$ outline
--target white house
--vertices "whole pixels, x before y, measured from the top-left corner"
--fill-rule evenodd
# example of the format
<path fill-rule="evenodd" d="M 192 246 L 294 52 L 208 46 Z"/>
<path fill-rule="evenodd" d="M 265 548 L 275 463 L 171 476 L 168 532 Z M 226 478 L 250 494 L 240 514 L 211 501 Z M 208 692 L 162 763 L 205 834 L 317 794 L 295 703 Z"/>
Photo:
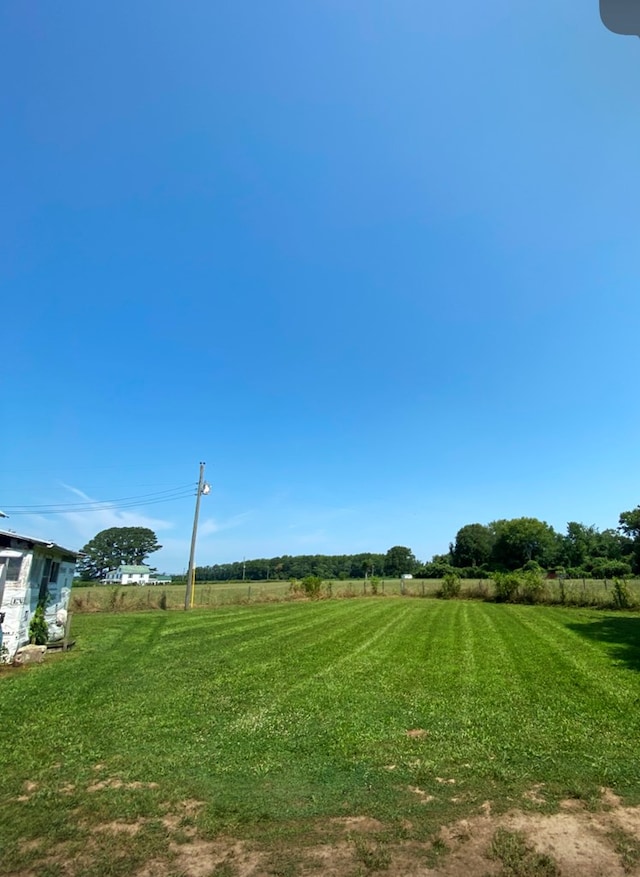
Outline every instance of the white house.
<path fill-rule="evenodd" d="M 76 564 L 80 552 L 64 548 L 50 541 L 17 534 L 11 531 L 0 530 L 0 660 L 11 661 L 17 649 L 29 642 L 29 627 L 31 619 L 39 603 L 44 603 L 50 642 L 63 639 L 67 611 Z"/>
<path fill-rule="evenodd" d="M 147 565 L 121 565 L 114 570 L 108 572 L 102 582 L 108 585 L 126 585 L 130 584 L 145 585 L 172 584 L 171 577 L 164 576 L 152 575 L 151 570 Z"/>
<path fill-rule="evenodd" d="M 132 584 L 137 584 L 141 585 L 148 584 L 151 576 L 151 568 L 145 565 L 120 565 L 114 570 L 109 571 L 103 580 L 105 584 L 121 585 Z"/>

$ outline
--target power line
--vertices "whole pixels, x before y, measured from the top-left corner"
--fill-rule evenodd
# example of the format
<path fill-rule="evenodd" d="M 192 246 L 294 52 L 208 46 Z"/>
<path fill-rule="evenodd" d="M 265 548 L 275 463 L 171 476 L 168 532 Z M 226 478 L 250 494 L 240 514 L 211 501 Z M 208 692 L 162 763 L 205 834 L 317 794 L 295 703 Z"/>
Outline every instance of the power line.
<path fill-rule="evenodd" d="M 6 506 L 4 510 L 8 516 L 23 514 L 58 514 L 125 509 L 162 503 L 189 497 L 195 495 L 196 483 L 189 484 L 167 490 L 116 499 L 104 500 L 90 500 L 73 503 L 54 503 L 39 505 L 26 505 Z"/>

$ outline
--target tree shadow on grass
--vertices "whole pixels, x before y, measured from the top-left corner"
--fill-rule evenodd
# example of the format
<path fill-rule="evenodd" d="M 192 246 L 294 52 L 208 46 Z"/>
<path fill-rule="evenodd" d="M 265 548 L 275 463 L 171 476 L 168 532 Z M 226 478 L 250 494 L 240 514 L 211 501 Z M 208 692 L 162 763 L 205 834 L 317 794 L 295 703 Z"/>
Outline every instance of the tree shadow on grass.
<path fill-rule="evenodd" d="M 566 626 L 585 638 L 605 643 L 609 646 L 608 653 L 616 660 L 626 664 L 631 669 L 640 671 L 640 616 L 613 616 L 609 615 L 601 619 L 585 624 L 571 623 Z"/>

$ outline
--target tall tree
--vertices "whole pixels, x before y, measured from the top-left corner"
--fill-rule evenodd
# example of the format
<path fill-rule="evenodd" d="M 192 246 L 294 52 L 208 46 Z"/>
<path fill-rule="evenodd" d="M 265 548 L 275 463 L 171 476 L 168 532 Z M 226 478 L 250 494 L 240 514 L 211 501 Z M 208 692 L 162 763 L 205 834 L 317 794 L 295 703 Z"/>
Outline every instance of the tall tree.
<path fill-rule="evenodd" d="M 477 567 L 489 563 L 495 539 L 495 535 L 490 527 L 477 523 L 463 526 L 457 533 L 455 542 L 451 550 L 454 566 L 459 567 Z"/>
<path fill-rule="evenodd" d="M 550 525 L 535 518 L 523 517 L 518 519 L 496 521 L 491 526 L 495 533 L 496 539 L 492 554 L 492 561 L 496 567 L 511 570 L 518 569 L 529 561 L 534 560 L 544 567 L 553 565 L 557 559 L 561 543 L 558 535 Z"/>
<path fill-rule="evenodd" d="M 416 567 L 416 559 L 411 549 L 403 546 L 394 546 L 388 550 L 385 556 L 384 567 L 384 574 L 391 576 L 399 576 L 406 573 L 412 573 Z"/>
<path fill-rule="evenodd" d="M 598 554 L 597 549 L 599 534 L 595 526 L 589 526 L 576 522 L 568 522 L 567 527 L 567 534 L 563 538 L 563 562 L 570 567 L 581 567 L 592 557 Z"/>
<path fill-rule="evenodd" d="M 633 571 L 636 573 L 640 572 L 640 504 L 635 509 L 621 513 L 619 519 L 619 529 L 624 535 L 633 540 Z"/>
<path fill-rule="evenodd" d="M 84 556 L 79 565 L 79 572 L 83 579 L 88 580 L 100 579 L 108 571 L 117 567 L 122 564 L 143 564 L 148 555 L 162 548 L 158 542 L 156 535 L 151 529 L 142 527 L 113 527 L 99 532 L 95 537 L 86 544 L 82 550 Z"/>

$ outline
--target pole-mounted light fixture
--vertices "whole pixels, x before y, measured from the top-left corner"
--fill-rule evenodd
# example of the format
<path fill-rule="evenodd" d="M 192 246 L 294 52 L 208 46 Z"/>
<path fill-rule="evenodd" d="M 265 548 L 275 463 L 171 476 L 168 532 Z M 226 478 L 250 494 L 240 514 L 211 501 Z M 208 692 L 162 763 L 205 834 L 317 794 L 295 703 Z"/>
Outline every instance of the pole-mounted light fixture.
<path fill-rule="evenodd" d="M 200 503 L 200 499 L 202 495 L 208 495 L 211 491 L 211 485 L 204 481 L 204 475 L 205 463 L 201 461 L 200 466 L 199 480 L 196 497 L 196 502 L 192 535 L 185 598 L 185 610 L 192 608 L 194 600 L 195 574 L 195 552 Z"/>

